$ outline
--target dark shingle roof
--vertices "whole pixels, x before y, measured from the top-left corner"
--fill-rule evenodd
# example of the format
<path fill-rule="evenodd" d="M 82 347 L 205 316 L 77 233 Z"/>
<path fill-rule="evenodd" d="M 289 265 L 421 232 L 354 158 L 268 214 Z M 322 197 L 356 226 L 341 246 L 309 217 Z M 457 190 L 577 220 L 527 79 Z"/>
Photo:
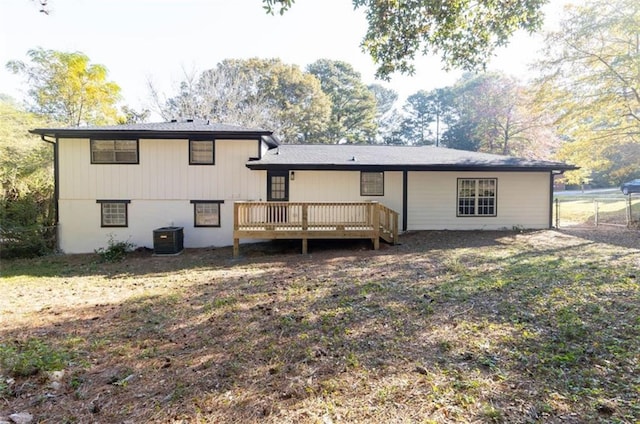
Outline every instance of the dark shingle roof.
<path fill-rule="evenodd" d="M 229 136 L 234 138 L 245 137 L 266 137 L 269 144 L 274 146 L 278 144 L 270 131 L 259 128 L 251 128 L 219 123 L 214 123 L 204 120 L 194 119 L 188 120 L 154 123 L 147 123 L 104 126 L 93 126 L 58 128 L 39 128 L 31 130 L 32 133 L 45 136 L 65 138 L 87 138 L 99 136 L 104 137 L 166 138 L 210 135 L 215 136 Z"/>
<path fill-rule="evenodd" d="M 573 166 L 558 162 L 534 160 L 430 146 L 342 145 L 282 145 L 269 151 L 259 160 L 250 161 L 247 166 L 252 169 L 301 169 L 316 170 L 325 169 L 348 170 L 364 169 L 407 170 L 485 170 L 489 168 L 499 170 L 532 170 L 561 171 L 577 169 Z"/>

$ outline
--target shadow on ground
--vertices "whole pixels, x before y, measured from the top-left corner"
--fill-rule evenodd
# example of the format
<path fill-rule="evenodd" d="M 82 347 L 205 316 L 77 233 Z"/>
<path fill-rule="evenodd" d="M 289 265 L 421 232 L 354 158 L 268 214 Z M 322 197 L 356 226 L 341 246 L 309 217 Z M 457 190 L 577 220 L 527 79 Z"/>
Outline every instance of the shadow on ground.
<path fill-rule="evenodd" d="M 640 372 L 640 290 L 637 283 L 638 251 L 567 232 L 546 231 L 529 233 L 481 232 L 430 232 L 405 234 L 399 247 L 386 245 L 374 252 L 366 242 L 310 242 L 310 255 L 298 255 L 299 243 L 278 242 L 244 247 L 242 259 L 230 260 L 230 250 L 188 251 L 181 257 L 158 259 L 137 254 L 118 266 L 95 264 L 95 274 L 106 278 L 175 275 L 192 268 L 188 281 L 173 280 L 174 290 L 161 294 L 147 293 L 113 305 L 91 299 L 69 306 L 67 310 L 45 311 L 46 323 L 35 322 L 27 328 L 0 331 L 0 338 L 17 344 L 34 337 L 74 356 L 57 390 L 43 375 L 19 377 L 4 392 L 0 415 L 26 410 L 45 422 L 328 422 L 615 422 L 632 422 L 640 416 L 639 381 L 632 381 Z M 77 260 L 69 272 L 89 273 L 87 262 Z"/>

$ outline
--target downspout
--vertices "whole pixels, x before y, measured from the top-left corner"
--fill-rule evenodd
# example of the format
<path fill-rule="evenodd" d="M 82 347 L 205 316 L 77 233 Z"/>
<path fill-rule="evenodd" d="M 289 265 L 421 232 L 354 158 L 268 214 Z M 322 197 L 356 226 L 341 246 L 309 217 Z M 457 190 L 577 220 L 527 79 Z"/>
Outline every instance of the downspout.
<path fill-rule="evenodd" d="M 58 138 L 55 136 L 55 140 L 48 140 L 44 134 L 41 134 L 41 139 L 45 142 L 53 145 L 53 153 L 54 175 L 54 211 L 56 230 L 56 248 L 59 248 L 58 243 L 57 231 L 57 227 L 59 223 L 59 161 Z"/>

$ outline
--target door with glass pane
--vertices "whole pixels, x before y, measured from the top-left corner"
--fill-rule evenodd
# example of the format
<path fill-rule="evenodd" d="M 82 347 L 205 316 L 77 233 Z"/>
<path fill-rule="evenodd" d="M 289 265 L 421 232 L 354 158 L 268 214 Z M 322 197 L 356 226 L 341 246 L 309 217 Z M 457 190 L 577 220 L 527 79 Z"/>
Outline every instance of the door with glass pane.
<path fill-rule="evenodd" d="M 288 171 L 268 171 L 267 176 L 267 200 L 274 202 L 289 202 L 289 182 Z M 286 205 L 272 205 L 267 208 L 267 221 L 273 223 L 282 223 L 287 222 L 288 208 Z"/>

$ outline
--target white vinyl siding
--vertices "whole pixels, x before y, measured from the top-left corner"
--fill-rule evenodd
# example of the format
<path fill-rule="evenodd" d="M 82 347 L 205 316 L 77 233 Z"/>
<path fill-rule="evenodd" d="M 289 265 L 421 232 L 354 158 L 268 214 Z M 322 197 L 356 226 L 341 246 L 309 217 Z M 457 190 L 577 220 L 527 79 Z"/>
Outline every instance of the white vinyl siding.
<path fill-rule="evenodd" d="M 59 141 L 60 157 L 60 199 L 67 199 L 154 199 L 185 199 L 257 200 L 265 197 L 266 187 L 263 174 L 247 169 L 246 164 L 250 157 L 257 157 L 259 145 L 256 140 L 216 140 L 216 149 L 217 163 L 212 166 L 189 166 L 189 157 L 188 140 L 140 140 L 140 164 L 136 166 L 125 165 L 91 166 L 86 158 L 89 154 L 89 144 L 87 139 L 63 139 Z"/>
<path fill-rule="evenodd" d="M 400 228 L 402 228 L 402 171 L 384 171 L 384 196 L 360 196 L 360 171 L 307 171 L 295 170 L 295 179 L 289 181 L 289 201 L 360 201 L 367 200 L 376 201 L 392 209 L 400 214 Z"/>
<path fill-rule="evenodd" d="M 409 171 L 408 176 L 408 188 L 407 230 L 494 230 L 511 229 L 515 227 L 533 229 L 548 228 L 550 208 L 550 176 L 548 172 L 443 172 Z M 489 179 L 493 178 L 497 179 L 496 202 L 496 216 L 457 216 L 458 209 L 457 186 L 459 178 L 466 179 Z"/>
<path fill-rule="evenodd" d="M 188 200 L 132 200 L 128 210 L 128 227 L 100 227 L 101 212 L 95 200 L 60 200 L 59 246 L 66 253 L 89 253 L 100 247 L 106 247 L 110 238 L 120 241 L 127 241 L 137 246 L 153 247 L 153 230 L 162 227 L 183 227 L 185 248 L 198 248 L 212 246 L 227 246 L 233 242 L 233 207 L 220 207 L 220 216 L 222 227 L 194 227 L 194 205 Z"/>
<path fill-rule="evenodd" d="M 161 227 L 172 226 L 184 226 L 184 244 L 186 248 L 228 245 L 232 243 L 233 219 L 233 202 L 237 200 L 266 200 L 266 174 L 262 171 L 251 171 L 245 166 L 249 159 L 258 156 L 262 145 L 255 140 L 215 140 L 216 164 L 211 166 L 189 166 L 189 140 L 184 140 L 139 139 L 140 163 L 136 166 L 116 164 L 105 166 L 90 165 L 90 143 L 88 139 L 59 139 L 59 213 L 60 217 L 59 234 L 61 249 L 68 253 L 81 253 L 92 252 L 98 247 L 105 246 L 111 233 L 118 240 L 127 240 L 138 246 L 153 247 L 153 230 Z M 96 199 L 131 199 L 128 211 L 128 227 L 101 227 L 101 208 L 96 206 Z M 220 221 L 223 227 L 217 228 L 195 227 L 193 199 L 218 199 L 231 206 L 220 206 Z"/>

